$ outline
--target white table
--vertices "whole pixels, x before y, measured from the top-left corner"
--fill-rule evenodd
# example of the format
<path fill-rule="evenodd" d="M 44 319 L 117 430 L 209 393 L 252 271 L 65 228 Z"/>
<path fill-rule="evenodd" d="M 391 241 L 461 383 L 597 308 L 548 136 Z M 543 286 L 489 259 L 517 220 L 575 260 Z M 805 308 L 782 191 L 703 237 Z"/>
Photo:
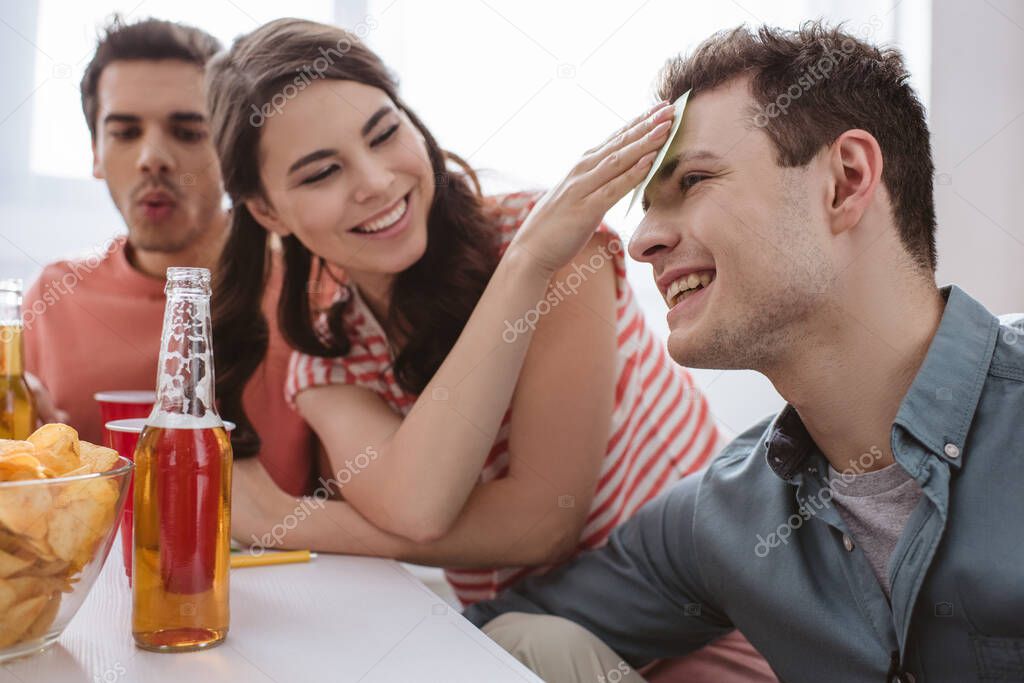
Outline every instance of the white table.
<path fill-rule="evenodd" d="M 349 682 L 540 683 L 540 679 L 483 634 L 395 561 L 322 554 L 310 563 L 234 569 L 231 575 L 231 626 L 226 642 L 208 651 L 176 654 L 152 653 L 135 648 L 131 634 L 131 596 L 124 573 L 119 539 L 115 539 L 106 563 L 91 593 L 59 641 L 45 652 L 0 666 L 0 683 L 254 683 Z"/>

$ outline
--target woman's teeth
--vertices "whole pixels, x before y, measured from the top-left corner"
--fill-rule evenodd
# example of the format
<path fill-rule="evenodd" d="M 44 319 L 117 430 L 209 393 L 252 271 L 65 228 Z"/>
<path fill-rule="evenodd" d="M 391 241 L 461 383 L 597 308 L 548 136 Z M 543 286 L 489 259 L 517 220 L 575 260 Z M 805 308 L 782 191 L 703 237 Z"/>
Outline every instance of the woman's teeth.
<path fill-rule="evenodd" d="M 666 300 L 670 308 L 675 306 L 681 300 L 701 289 L 706 287 L 715 279 L 716 273 L 714 270 L 710 270 L 691 273 L 680 278 L 673 282 L 668 288 L 666 295 Z"/>
<path fill-rule="evenodd" d="M 399 221 L 403 216 L 405 212 L 407 204 L 407 200 L 404 196 L 388 213 L 381 217 L 363 224 L 353 229 L 357 232 L 372 233 L 381 231 L 390 227 Z"/>

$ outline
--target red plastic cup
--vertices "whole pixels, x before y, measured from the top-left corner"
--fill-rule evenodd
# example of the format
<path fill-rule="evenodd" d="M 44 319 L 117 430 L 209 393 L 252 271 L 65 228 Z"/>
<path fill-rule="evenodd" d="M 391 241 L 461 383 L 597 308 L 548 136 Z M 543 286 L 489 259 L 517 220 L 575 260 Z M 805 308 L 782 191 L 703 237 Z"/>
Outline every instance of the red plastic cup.
<path fill-rule="evenodd" d="M 114 449 L 122 456 L 134 462 L 135 449 L 146 422 L 145 418 L 116 419 L 105 423 L 106 433 L 108 446 Z M 127 497 L 123 511 L 120 530 L 125 571 L 130 588 L 132 584 L 133 537 L 134 470 L 131 475 Z M 230 432 L 235 429 L 235 424 L 229 421 L 224 421 L 225 430 Z"/>
<path fill-rule="evenodd" d="M 111 420 L 105 423 L 106 434 L 108 446 L 114 449 L 122 456 L 134 462 L 134 455 L 135 449 L 146 420 L 141 418 Z M 129 489 L 123 510 L 120 529 L 125 570 L 130 587 L 132 578 L 132 549 L 134 486 L 134 471 L 129 482 Z"/>
<path fill-rule="evenodd" d="M 156 391 L 144 390 L 119 390 L 117 391 L 104 391 L 94 394 L 94 398 L 100 406 L 101 423 L 124 419 L 148 417 L 156 400 Z"/>

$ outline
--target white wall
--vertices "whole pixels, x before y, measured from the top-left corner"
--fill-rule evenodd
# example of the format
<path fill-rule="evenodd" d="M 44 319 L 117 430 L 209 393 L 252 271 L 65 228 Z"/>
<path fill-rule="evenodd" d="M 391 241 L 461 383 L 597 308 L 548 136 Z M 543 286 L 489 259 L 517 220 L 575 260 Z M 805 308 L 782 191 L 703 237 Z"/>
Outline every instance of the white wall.
<path fill-rule="evenodd" d="M 1007 0 L 989 0 L 985 2 L 959 2 L 936 0 L 933 10 L 933 52 L 931 121 L 936 172 L 936 199 L 938 214 L 939 282 L 956 282 L 996 314 L 1024 311 L 1024 214 L 1019 203 L 1024 195 L 1024 4 Z"/>

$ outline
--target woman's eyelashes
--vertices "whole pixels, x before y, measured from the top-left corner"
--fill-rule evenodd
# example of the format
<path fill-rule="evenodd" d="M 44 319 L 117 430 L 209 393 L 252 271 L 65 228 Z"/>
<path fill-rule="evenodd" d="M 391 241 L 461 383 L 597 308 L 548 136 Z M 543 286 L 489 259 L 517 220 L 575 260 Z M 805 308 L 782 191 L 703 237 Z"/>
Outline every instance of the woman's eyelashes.
<path fill-rule="evenodd" d="M 378 136 L 372 139 L 370 143 L 371 148 L 377 146 L 392 137 L 399 127 L 400 123 L 395 123 Z"/>
<path fill-rule="evenodd" d="M 320 171 L 306 178 L 300 182 L 300 185 L 307 185 L 316 183 L 332 175 L 341 168 L 339 164 L 333 163 Z M 371 148 L 376 147 L 385 142 L 393 136 L 400 126 L 399 122 L 389 127 L 379 135 L 371 140 L 369 144 Z"/>
<path fill-rule="evenodd" d="M 341 167 L 337 164 L 332 164 L 313 175 L 308 177 L 301 181 L 300 185 L 309 185 L 320 181 L 331 175 Z"/>

